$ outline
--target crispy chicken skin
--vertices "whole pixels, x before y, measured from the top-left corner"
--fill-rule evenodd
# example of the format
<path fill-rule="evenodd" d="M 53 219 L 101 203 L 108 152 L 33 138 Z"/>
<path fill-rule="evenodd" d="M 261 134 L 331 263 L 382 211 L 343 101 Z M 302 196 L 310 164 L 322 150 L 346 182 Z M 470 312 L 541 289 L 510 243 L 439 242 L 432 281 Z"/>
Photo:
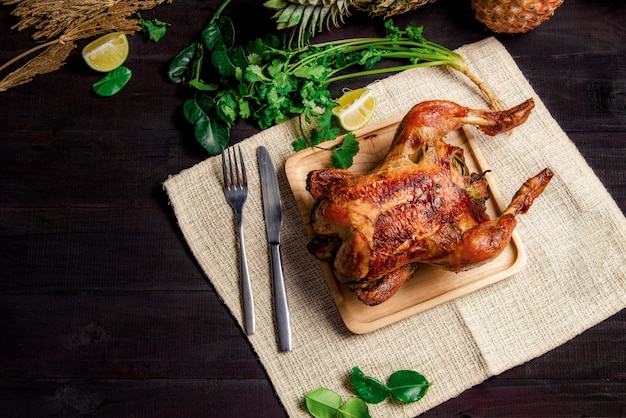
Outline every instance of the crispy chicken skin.
<path fill-rule="evenodd" d="M 315 235 L 308 246 L 309 251 L 319 259 L 329 262 L 336 279 L 355 291 L 357 297 L 365 304 L 376 305 L 390 298 L 411 275 L 419 263 L 433 264 L 455 272 L 466 270 L 488 262 L 501 253 L 508 243 L 516 224 L 515 215 L 526 212 L 554 174 L 547 168 L 525 182 L 516 194 L 508 207 L 498 218 L 491 220 L 485 211 L 485 201 L 489 198 L 484 174 L 469 173 L 464 162 L 463 150 L 444 142 L 445 133 L 461 128 L 465 124 L 473 124 L 490 136 L 508 131 L 525 122 L 534 107 L 534 100 L 530 99 L 506 111 L 475 110 L 447 101 L 430 101 L 419 103 L 410 110 L 399 125 L 388 153 L 380 165 L 367 174 L 359 175 L 340 169 L 323 169 L 310 172 L 307 178 L 307 189 L 315 200 L 311 215 L 311 225 Z"/>

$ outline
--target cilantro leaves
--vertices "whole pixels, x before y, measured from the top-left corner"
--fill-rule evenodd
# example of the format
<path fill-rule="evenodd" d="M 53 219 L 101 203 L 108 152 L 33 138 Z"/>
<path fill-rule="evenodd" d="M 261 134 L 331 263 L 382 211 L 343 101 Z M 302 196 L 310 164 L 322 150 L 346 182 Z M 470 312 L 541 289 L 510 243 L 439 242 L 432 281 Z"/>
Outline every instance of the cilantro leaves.
<path fill-rule="evenodd" d="M 238 118 L 254 120 L 260 128 L 264 129 L 298 116 L 302 116 L 310 120 L 319 118 L 322 123 L 319 131 L 320 137 L 311 139 L 302 139 L 300 148 L 305 148 L 336 137 L 341 131 L 330 127 L 333 103 L 328 88 L 322 85 L 329 69 L 314 62 L 307 65 L 294 65 L 290 60 L 300 52 L 285 49 L 277 37 L 269 34 L 264 40 L 256 39 L 245 48 L 234 44 L 234 29 L 229 18 L 220 17 L 208 25 L 202 32 L 202 42 L 197 42 L 184 49 L 170 63 L 168 75 L 172 82 L 188 84 L 193 90 L 193 98 L 187 100 L 184 107 L 194 111 L 185 111 L 186 120 L 194 126 L 195 137 L 211 155 L 216 155 L 229 141 L 231 128 Z M 219 80 L 217 84 L 204 82 L 205 77 L 212 80 Z M 320 116 L 319 109 L 325 109 Z M 201 112 L 203 117 L 196 117 Z"/>
<path fill-rule="evenodd" d="M 136 13 L 140 21 L 141 30 L 144 35 L 148 37 L 148 39 L 154 42 L 158 42 L 162 38 L 165 36 L 167 28 L 171 24 L 158 20 L 159 19 L 146 20 L 141 17 L 140 13 Z"/>
<path fill-rule="evenodd" d="M 354 134 L 350 133 L 346 135 L 343 141 L 340 145 L 333 149 L 333 152 L 331 156 L 333 167 L 346 169 L 352 166 L 353 161 L 353 157 L 358 153 L 359 149 L 359 145 Z"/>

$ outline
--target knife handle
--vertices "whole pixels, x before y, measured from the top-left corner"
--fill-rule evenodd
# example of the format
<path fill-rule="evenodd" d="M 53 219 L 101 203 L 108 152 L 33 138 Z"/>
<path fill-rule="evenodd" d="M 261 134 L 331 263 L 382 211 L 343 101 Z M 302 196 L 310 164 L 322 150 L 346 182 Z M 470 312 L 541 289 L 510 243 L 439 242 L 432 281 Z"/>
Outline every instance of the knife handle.
<path fill-rule="evenodd" d="M 292 348 L 292 342 L 290 324 L 290 318 L 289 309 L 283 271 L 280 249 L 280 244 L 270 244 L 274 301 L 274 306 L 276 326 L 278 334 L 279 345 L 280 351 L 290 351 Z"/>

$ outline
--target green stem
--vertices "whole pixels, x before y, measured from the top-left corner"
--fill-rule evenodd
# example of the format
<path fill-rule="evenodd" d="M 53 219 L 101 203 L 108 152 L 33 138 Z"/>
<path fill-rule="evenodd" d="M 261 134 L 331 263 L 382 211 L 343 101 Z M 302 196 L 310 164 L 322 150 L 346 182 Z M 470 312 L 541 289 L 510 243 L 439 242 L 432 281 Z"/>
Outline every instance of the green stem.
<path fill-rule="evenodd" d="M 210 21 L 210 23 L 214 23 L 221 15 L 221 14 L 231 2 L 233 0 L 224 0 L 220 6 L 216 10 L 212 17 Z"/>
<path fill-rule="evenodd" d="M 381 74 L 394 72 L 398 72 L 413 68 L 426 67 L 445 65 L 451 65 L 451 62 L 440 60 L 442 61 L 432 61 L 424 62 L 416 64 L 410 64 L 401 66 L 389 67 L 377 69 L 367 70 L 359 72 L 351 73 L 329 78 L 323 82 L 325 84 L 329 84 L 333 82 L 364 76 Z"/>
<path fill-rule="evenodd" d="M 8 68 L 15 63 L 28 56 L 41 49 L 46 48 L 59 42 L 61 42 L 57 39 L 44 43 L 32 48 L 31 49 L 20 54 L 7 62 L 0 67 L 0 72 L 1 72 Z"/>
<path fill-rule="evenodd" d="M 353 38 L 347 39 L 330 41 L 323 43 L 319 43 L 311 45 L 313 47 L 317 47 L 322 48 L 326 46 L 330 46 L 343 45 L 355 44 L 364 43 L 369 43 L 378 41 L 383 40 L 389 40 L 389 38 Z"/>
<path fill-rule="evenodd" d="M 425 60 L 453 66 L 456 70 L 464 71 L 467 66 L 462 56 L 440 45 L 427 41 L 422 43 L 411 40 L 402 39 L 380 38 L 355 38 L 353 39 L 333 41 L 312 45 L 313 47 L 320 48 L 328 47 L 299 60 L 295 63 L 291 69 L 293 71 L 298 68 L 316 61 L 319 57 L 339 51 L 346 53 L 361 51 L 373 47 L 380 51 L 392 51 L 388 53 L 381 53 L 381 57 L 391 59 L 396 58 Z M 335 70 L 336 73 L 346 68 Z"/>

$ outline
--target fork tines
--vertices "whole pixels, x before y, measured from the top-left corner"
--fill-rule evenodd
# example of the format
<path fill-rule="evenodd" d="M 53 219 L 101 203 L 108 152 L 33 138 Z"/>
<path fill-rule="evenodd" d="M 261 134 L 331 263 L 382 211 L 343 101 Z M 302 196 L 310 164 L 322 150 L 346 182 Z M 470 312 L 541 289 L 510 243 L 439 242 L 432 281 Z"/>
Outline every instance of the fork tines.
<path fill-rule="evenodd" d="M 223 150 L 222 155 L 222 162 L 223 174 L 225 185 L 224 183 L 225 188 L 232 188 L 237 187 L 242 188 L 247 186 L 247 179 L 245 165 L 241 151 L 240 146 L 236 146 L 236 150 L 234 146 Z M 236 157 L 238 152 L 238 158 Z M 226 169 L 228 164 L 228 170 Z"/>

